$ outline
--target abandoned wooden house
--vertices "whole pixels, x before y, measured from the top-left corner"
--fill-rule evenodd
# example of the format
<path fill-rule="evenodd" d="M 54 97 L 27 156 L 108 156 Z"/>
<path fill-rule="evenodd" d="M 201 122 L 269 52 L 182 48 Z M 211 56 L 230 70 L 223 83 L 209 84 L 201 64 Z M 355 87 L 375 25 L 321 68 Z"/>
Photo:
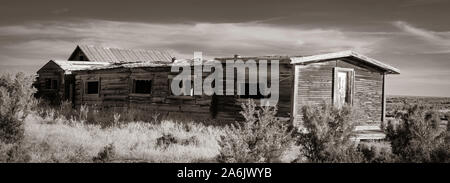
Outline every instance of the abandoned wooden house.
<path fill-rule="evenodd" d="M 171 66 L 180 60 L 175 60 L 172 55 L 165 52 L 153 52 L 144 59 L 140 57 L 120 57 L 111 49 L 106 49 L 83 46 L 78 46 L 68 61 L 51 61 L 38 71 L 40 84 L 46 88 L 52 88 L 52 83 L 49 79 L 56 78 L 55 85 L 66 98 L 71 100 L 75 106 L 86 105 L 94 105 L 106 108 L 114 108 L 123 109 L 135 108 L 143 110 L 164 112 L 168 115 L 175 114 L 187 114 L 194 117 L 224 120 L 235 120 L 240 118 L 240 103 L 250 98 L 261 99 L 261 96 L 237 95 L 231 95 L 212 96 L 202 95 L 174 96 L 170 90 L 171 79 L 178 73 L 171 72 Z M 231 57 L 215 58 L 223 64 L 228 60 L 253 60 L 257 63 L 261 60 L 279 60 L 279 87 L 278 116 L 291 119 L 294 125 L 299 125 L 301 121 L 301 106 L 326 102 L 339 106 L 346 104 L 354 105 L 363 112 L 363 123 L 377 126 L 385 119 L 385 79 L 387 74 L 400 74 L 398 69 L 352 51 L 341 52 L 308 56 L 281 56 Z M 245 84 L 245 86 L 260 83 L 235 83 L 235 85 Z M 128 53 L 137 53 L 129 49 Z M 205 73 L 202 77 L 206 77 L 209 73 Z M 64 66 L 71 63 L 68 68 Z"/>

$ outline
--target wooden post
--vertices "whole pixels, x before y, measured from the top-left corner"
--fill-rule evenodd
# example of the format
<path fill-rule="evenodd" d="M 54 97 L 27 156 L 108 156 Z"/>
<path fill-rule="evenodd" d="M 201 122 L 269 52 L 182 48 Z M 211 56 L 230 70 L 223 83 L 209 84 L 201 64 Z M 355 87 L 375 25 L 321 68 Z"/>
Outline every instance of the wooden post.
<path fill-rule="evenodd" d="M 296 108 L 298 104 L 296 102 L 298 90 L 298 84 L 299 70 L 300 70 L 298 65 L 294 64 L 293 63 L 292 68 L 291 75 L 295 78 L 291 79 L 293 83 L 292 82 L 291 89 L 291 122 L 295 122 L 295 118 L 297 114 L 297 110 Z"/>
<path fill-rule="evenodd" d="M 384 123 L 385 122 L 386 108 L 386 99 L 385 92 L 386 94 L 385 89 L 385 81 L 386 73 L 383 73 L 382 78 L 382 110 L 381 119 L 381 123 Z"/>

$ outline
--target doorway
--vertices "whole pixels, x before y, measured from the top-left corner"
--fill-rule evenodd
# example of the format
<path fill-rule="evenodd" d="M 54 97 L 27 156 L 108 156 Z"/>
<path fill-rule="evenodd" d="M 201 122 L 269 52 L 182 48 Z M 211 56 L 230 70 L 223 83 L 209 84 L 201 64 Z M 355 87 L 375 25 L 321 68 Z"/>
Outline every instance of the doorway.
<path fill-rule="evenodd" d="M 349 68 L 342 68 L 336 67 L 335 69 L 334 67 L 333 94 L 333 103 L 336 107 L 340 108 L 345 105 L 352 105 L 353 103 L 354 87 L 354 70 Z"/>

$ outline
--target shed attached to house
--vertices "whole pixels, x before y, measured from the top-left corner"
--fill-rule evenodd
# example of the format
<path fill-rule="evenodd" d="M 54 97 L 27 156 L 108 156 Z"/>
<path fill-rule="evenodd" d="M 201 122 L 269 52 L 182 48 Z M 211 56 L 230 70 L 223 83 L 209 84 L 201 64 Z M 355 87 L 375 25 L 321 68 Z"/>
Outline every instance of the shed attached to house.
<path fill-rule="evenodd" d="M 347 104 L 355 107 L 362 112 L 363 117 L 360 122 L 365 125 L 378 126 L 385 118 L 385 107 L 386 103 L 385 80 L 387 74 L 399 74 L 399 70 L 376 60 L 352 51 L 343 51 L 334 53 L 297 57 L 291 57 L 291 62 L 294 66 L 294 78 L 292 104 L 292 117 L 294 125 L 301 125 L 302 117 L 301 110 L 302 106 L 327 102 L 338 107 Z"/>
<path fill-rule="evenodd" d="M 62 100 L 74 101 L 73 97 L 74 93 L 73 93 L 75 85 L 74 84 L 75 78 L 72 72 L 74 71 L 81 70 L 97 66 L 104 66 L 110 64 L 106 62 L 97 62 L 75 61 L 51 60 L 37 71 L 38 77 L 35 85 L 38 90 L 38 96 L 43 98 L 48 99 L 54 102 L 58 102 Z"/>

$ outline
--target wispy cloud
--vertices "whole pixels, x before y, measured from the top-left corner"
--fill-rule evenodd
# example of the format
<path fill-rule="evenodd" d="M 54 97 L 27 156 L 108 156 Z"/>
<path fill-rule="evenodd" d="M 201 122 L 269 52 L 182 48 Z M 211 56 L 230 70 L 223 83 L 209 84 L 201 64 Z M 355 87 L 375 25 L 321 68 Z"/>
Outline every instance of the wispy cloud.
<path fill-rule="evenodd" d="M 450 53 L 450 32 L 438 32 L 421 28 L 412 25 L 406 22 L 401 21 L 397 21 L 392 24 L 401 30 L 408 35 L 411 36 L 415 37 L 425 42 L 427 48 L 421 48 L 423 51 L 423 53 Z M 409 46 L 414 47 L 414 44 Z"/>
<path fill-rule="evenodd" d="M 424 40 L 432 42 L 441 43 L 448 43 L 449 40 L 446 40 L 442 37 L 438 35 L 440 34 L 444 34 L 446 33 L 441 33 L 419 28 L 405 22 L 401 21 L 397 21 L 393 23 L 394 25 L 405 32 L 418 37 Z"/>
<path fill-rule="evenodd" d="M 397 21 L 393 23 L 394 25 L 405 32 L 419 37 L 425 40 L 430 41 L 440 41 L 441 39 L 437 34 L 437 33 L 432 31 L 415 27 L 405 22 L 401 21 Z"/>
<path fill-rule="evenodd" d="M 181 56 L 189 56 L 195 51 L 203 51 L 210 56 L 222 56 L 237 53 L 244 55 L 291 54 L 304 54 L 351 49 L 367 52 L 372 51 L 371 46 L 381 40 L 380 36 L 369 34 L 354 36 L 355 32 L 349 34 L 336 29 L 308 29 L 300 27 L 285 27 L 275 26 L 258 22 L 236 23 L 204 23 L 182 24 L 160 24 L 95 20 L 84 20 L 76 22 L 46 22 L 0 27 L 0 36 L 8 37 L 8 39 L 16 39 L 15 44 L 1 44 L 3 54 L 24 58 L 40 58 L 52 56 L 57 57 L 69 54 L 68 50 L 72 49 L 77 44 L 91 44 L 112 47 L 135 48 L 170 48 L 178 51 Z"/>

